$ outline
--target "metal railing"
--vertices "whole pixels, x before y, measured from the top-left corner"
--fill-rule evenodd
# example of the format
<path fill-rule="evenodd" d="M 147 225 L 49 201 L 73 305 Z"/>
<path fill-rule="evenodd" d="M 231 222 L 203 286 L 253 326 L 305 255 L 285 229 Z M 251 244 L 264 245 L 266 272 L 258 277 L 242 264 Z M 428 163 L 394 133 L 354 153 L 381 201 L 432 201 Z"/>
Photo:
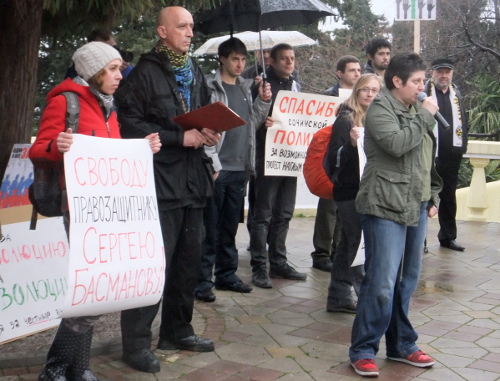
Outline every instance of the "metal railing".
<path fill-rule="evenodd" d="M 467 137 L 481 139 L 488 139 L 492 138 L 493 141 L 500 141 L 500 129 L 493 133 L 469 133 Z"/>

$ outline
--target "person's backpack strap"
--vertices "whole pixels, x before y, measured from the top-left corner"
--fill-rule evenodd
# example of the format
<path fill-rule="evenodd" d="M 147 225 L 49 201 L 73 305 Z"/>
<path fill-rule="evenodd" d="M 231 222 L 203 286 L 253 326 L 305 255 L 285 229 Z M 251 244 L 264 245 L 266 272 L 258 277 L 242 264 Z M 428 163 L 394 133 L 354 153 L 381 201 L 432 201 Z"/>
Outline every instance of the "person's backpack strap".
<path fill-rule="evenodd" d="M 79 103 L 77 94 L 74 92 L 63 92 L 62 95 L 64 95 L 67 101 L 66 122 L 66 129 L 71 128 L 73 133 L 77 133 L 79 117 Z"/>
<path fill-rule="evenodd" d="M 73 133 L 77 133 L 78 129 L 79 115 L 80 112 L 78 96 L 75 92 L 64 92 L 60 94 L 65 96 L 67 102 L 66 117 L 66 123 L 65 130 L 71 128 Z M 33 210 L 30 225 L 30 230 L 35 230 L 36 228 L 38 212 L 33 205 Z M 62 212 L 66 206 L 67 200 L 66 192 L 61 190 L 61 202 L 60 206 Z"/>

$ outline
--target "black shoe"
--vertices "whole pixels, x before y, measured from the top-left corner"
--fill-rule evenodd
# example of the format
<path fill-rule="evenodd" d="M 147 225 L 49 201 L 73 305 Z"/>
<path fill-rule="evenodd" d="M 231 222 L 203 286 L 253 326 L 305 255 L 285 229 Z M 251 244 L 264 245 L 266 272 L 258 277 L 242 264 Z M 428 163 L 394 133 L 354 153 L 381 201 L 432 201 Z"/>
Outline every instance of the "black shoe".
<path fill-rule="evenodd" d="M 156 373 L 160 371 L 160 365 L 159 361 L 155 355 L 149 348 L 144 348 L 139 350 L 129 353 L 124 352 L 122 356 L 122 360 L 128 365 L 133 368 L 140 371 L 148 373 Z"/>
<path fill-rule="evenodd" d="M 202 291 L 195 291 L 195 296 L 197 300 L 209 303 L 212 302 L 213 302 L 216 300 L 216 296 L 215 295 L 210 288 L 206 290 Z"/>
<path fill-rule="evenodd" d="M 263 269 L 259 269 L 255 271 L 252 275 L 252 281 L 254 285 L 260 288 L 272 288 L 272 283 L 270 279 L 266 269 L 264 267 Z"/>
<path fill-rule="evenodd" d="M 327 307 L 327 311 L 330 312 L 341 312 L 353 314 L 356 314 L 357 304 L 355 301 L 351 301 L 349 304 L 341 307 Z"/>
<path fill-rule="evenodd" d="M 250 293 L 253 289 L 251 286 L 246 284 L 241 281 L 237 281 L 239 282 L 229 283 L 215 283 L 215 288 L 218 290 L 225 290 L 242 293 Z"/>
<path fill-rule="evenodd" d="M 270 277 L 274 279 L 279 279 L 300 280 L 305 280 L 307 279 L 307 275 L 305 273 L 301 273 L 297 271 L 292 267 L 288 264 L 285 264 L 285 265 L 279 268 L 271 268 L 269 274 Z"/>
<path fill-rule="evenodd" d="M 445 247 L 452 250 L 459 251 L 464 251 L 465 249 L 464 247 L 459 244 L 454 240 L 449 240 L 451 241 L 442 241 L 440 242 L 440 246 Z"/>
<path fill-rule="evenodd" d="M 176 341 L 164 340 L 160 339 L 158 343 L 158 349 L 163 350 L 174 350 L 176 349 L 187 350 L 195 352 L 209 352 L 214 351 L 214 344 L 212 340 L 199 337 L 200 336 L 193 335 L 185 338 L 179 339 Z"/>
<path fill-rule="evenodd" d="M 321 260 L 313 260 L 313 265 L 312 267 L 321 271 L 327 272 L 331 272 L 332 268 L 332 261 L 329 259 L 325 259 Z"/>

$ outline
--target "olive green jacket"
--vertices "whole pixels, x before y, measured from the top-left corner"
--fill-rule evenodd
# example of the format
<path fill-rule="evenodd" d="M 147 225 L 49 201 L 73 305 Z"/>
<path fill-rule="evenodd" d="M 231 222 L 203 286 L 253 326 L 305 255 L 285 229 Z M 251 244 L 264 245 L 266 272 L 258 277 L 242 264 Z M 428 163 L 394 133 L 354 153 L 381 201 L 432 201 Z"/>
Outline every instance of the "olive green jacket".
<path fill-rule="evenodd" d="M 356 200 L 356 209 L 359 213 L 371 215 L 411 226 L 418 225 L 420 206 L 422 201 L 423 181 L 421 172 L 423 138 L 426 133 L 431 136 L 433 143 L 433 159 L 436 155 L 436 141 L 432 131 L 435 124 L 434 118 L 430 112 L 415 105 L 415 113 L 411 113 L 407 107 L 392 95 L 385 87 L 368 108 L 365 125 L 364 149 L 367 157 L 367 161 L 360 184 L 360 188 Z M 436 171 L 433 160 L 431 172 L 431 199 L 428 206 L 439 206 L 439 198 L 438 194 L 442 187 L 442 181 Z"/>

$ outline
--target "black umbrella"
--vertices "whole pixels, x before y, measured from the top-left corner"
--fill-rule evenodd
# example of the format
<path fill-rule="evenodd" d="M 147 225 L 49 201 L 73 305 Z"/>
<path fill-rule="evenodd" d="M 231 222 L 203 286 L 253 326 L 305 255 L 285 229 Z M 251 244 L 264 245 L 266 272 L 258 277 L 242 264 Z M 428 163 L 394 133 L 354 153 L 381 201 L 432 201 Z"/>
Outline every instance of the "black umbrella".
<path fill-rule="evenodd" d="M 320 0 L 214 0 L 215 8 L 194 15 L 195 28 L 206 34 L 229 31 L 232 35 L 234 31 L 254 31 L 259 32 L 263 29 L 270 29 L 283 26 L 305 24 L 311 24 L 318 21 L 322 17 L 334 15 L 333 11 Z M 261 52 L 263 58 L 263 50 L 261 45 Z"/>
<path fill-rule="evenodd" d="M 334 15 L 333 11 L 320 0 L 214 0 L 215 8 L 194 15 L 194 19 L 196 28 L 205 34 L 210 34 L 218 32 L 235 31 L 254 31 L 258 32 L 262 29 L 271 29 L 283 26 L 305 24 L 312 24 L 322 17 Z"/>

